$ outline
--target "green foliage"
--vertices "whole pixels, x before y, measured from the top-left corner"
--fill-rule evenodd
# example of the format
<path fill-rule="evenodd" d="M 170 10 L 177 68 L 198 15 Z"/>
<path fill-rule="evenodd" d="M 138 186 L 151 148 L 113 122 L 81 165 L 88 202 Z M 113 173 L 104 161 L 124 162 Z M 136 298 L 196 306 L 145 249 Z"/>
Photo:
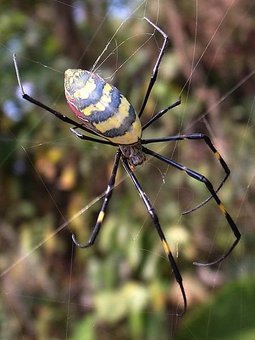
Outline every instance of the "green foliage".
<path fill-rule="evenodd" d="M 255 282 L 254 278 L 247 278 L 227 285 L 222 291 L 215 295 L 214 299 L 210 303 L 195 309 L 183 323 L 181 331 L 177 335 L 175 339 L 180 340 L 188 339 L 191 335 L 198 339 L 213 339 L 224 340 L 231 339 L 235 340 L 248 339 L 246 340 L 254 339 L 255 333 L 254 316 L 253 316 L 255 296 Z"/>
<path fill-rule="evenodd" d="M 157 339 L 161 340 L 194 338 L 201 339 L 254 339 L 253 317 L 254 265 L 254 127 L 254 14 L 249 1 L 235 2 L 230 8 L 227 0 L 220 0 L 217 7 L 213 0 L 198 3 L 183 1 L 148 1 L 125 22 L 127 17 L 137 5 L 136 1 L 108 1 L 96 0 L 63 2 L 59 1 L 1 1 L 0 18 L 0 107 L 1 113 L 0 136 L 0 218 L 0 288 L 0 339 L 26 339 Z M 145 165 L 136 169 L 136 174 L 154 205 L 183 277 L 189 305 L 187 313 L 178 323 L 172 315 L 181 304 L 180 293 L 171 273 L 156 232 L 136 191 L 124 172 L 120 170 L 112 201 L 102 230 L 94 247 L 89 249 L 77 249 L 72 245 L 71 232 L 83 243 L 87 239 L 95 222 L 112 166 L 114 152 L 112 148 L 78 140 L 69 131 L 69 127 L 42 110 L 20 99 L 11 54 L 16 51 L 22 80 L 26 90 L 39 100 L 67 115 L 72 115 L 65 102 L 63 90 L 63 73 L 66 68 L 79 67 L 90 69 L 118 28 L 123 23 L 102 58 L 97 72 L 117 86 L 138 111 L 162 40 L 141 17 L 145 15 L 156 22 L 159 8 L 158 24 L 170 36 L 170 46 L 164 57 L 157 82 L 143 116 L 145 122 L 155 113 L 178 99 L 181 93 L 182 105 L 167 114 L 146 132 L 145 137 L 155 137 L 194 132 L 204 132 L 210 135 L 231 169 L 231 178 L 218 193 L 243 233 L 242 241 L 222 266 L 206 269 L 194 267 L 191 262 L 217 259 L 228 247 L 234 238 L 213 201 L 192 214 L 181 216 L 182 212 L 195 206 L 209 196 L 202 184 L 149 157 Z M 153 149 L 207 176 L 216 187 L 224 176 L 218 163 L 202 143 L 188 140 L 179 143 L 154 145 Z"/>

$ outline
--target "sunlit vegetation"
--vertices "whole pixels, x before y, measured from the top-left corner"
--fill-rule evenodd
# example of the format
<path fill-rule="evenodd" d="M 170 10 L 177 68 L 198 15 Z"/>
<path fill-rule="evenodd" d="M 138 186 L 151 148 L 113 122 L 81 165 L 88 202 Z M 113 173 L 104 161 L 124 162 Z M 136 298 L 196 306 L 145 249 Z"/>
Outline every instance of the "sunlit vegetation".
<path fill-rule="evenodd" d="M 0 107 L 1 111 L 0 130 L 0 207 L 1 211 L 0 228 L 0 339 L 172 339 L 204 338 L 209 339 L 242 339 L 242 330 L 249 340 L 255 338 L 255 327 L 250 318 L 253 309 L 248 302 L 254 300 L 254 207 L 255 201 L 254 178 L 254 96 L 255 92 L 254 23 L 255 5 L 247 0 L 231 3 L 225 0 L 213 1 L 149 1 L 132 14 L 137 1 L 53 1 L 1 1 L 0 26 Z M 147 162 L 136 170 L 136 174 L 158 212 L 162 225 L 183 277 L 188 299 L 188 311 L 183 318 L 177 319 L 174 314 L 181 306 L 181 296 L 163 252 L 160 241 L 130 180 L 122 169 L 118 174 L 116 187 L 104 225 L 95 245 L 89 249 L 78 249 L 72 243 L 71 232 L 75 232 L 80 242 L 85 242 L 96 219 L 101 200 L 94 203 L 94 198 L 102 196 L 111 171 L 114 153 L 112 148 L 78 140 L 69 130 L 68 126 L 40 109 L 20 99 L 11 53 L 16 52 L 25 91 L 63 113 L 72 116 L 65 102 L 63 88 L 63 72 L 68 68 L 83 68 L 89 70 L 114 34 L 114 38 L 98 64 L 97 72 L 120 89 L 138 111 L 162 40 L 143 19 L 144 14 L 158 24 L 170 37 L 170 44 L 161 67 L 158 80 L 144 114 L 143 121 L 148 120 L 156 112 L 177 100 L 181 94 L 182 105 L 171 111 L 145 133 L 147 138 L 183 133 L 202 132 L 209 135 L 232 170 L 230 179 L 218 193 L 242 232 L 243 238 L 232 254 L 220 265 L 209 267 L 196 267 L 191 263 L 198 261 L 207 262 L 221 256 L 233 241 L 233 236 L 215 203 L 211 202 L 189 215 L 182 215 L 183 211 L 194 207 L 208 197 L 205 187 L 184 174 L 148 158 Z M 205 175 L 217 186 L 225 175 L 218 163 L 202 142 L 184 141 L 179 143 L 156 145 L 156 150 Z M 217 330 L 225 329 L 221 337 Z"/>

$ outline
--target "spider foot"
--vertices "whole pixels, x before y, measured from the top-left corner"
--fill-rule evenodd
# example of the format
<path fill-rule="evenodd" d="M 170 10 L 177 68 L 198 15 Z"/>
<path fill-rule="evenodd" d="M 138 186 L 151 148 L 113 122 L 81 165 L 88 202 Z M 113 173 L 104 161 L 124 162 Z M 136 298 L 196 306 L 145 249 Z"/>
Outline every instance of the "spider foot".
<path fill-rule="evenodd" d="M 182 317 L 185 313 L 187 309 L 187 301 L 186 294 L 184 288 L 182 284 L 182 282 L 178 282 L 179 286 L 180 286 L 181 292 L 183 299 L 183 308 L 182 310 L 177 312 L 176 315 L 178 317 Z"/>
<path fill-rule="evenodd" d="M 91 246 L 91 244 L 92 243 L 88 242 L 84 244 L 77 241 L 75 234 L 72 234 L 72 240 L 75 245 L 80 248 L 87 248 Z"/>
<path fill-rule="evenodd" d="M 209 266 L 217 264 L 223 261 L 226 257 L 224 254 L 223 256 L 216 260 L 211 262 L 205 263 L 197 262 L 193 262 L 193 265 L 202 267 L 203 266 Z"/>
<path fill-rule="evenodd" d="M 186 210 L 180 214 L 185 215 L 186 215 L 191 213 L 197 210 L 202 207 L 214 197 L 212 195 L 210 196 L 202 202 L 196 206 L 188 210 Z M 222 181 L 216 190 L 215 193 L 219 193 L 218 192 L 222 187 L 226 181 L 229 175 L 227 174 Z"/>
<path fill-rule="evenodd" d="M 233 250 L 239 241 L 241 236 L 241 234 L 234 242 L 227 252 L 224 254 L 219 258 L 214 261 L 206 263 L 197 262 L 193 262 L 193 265 L 200 266 L 209 266 L 213 265 L 218 264 L 228 257 L 229 255 Z"/>

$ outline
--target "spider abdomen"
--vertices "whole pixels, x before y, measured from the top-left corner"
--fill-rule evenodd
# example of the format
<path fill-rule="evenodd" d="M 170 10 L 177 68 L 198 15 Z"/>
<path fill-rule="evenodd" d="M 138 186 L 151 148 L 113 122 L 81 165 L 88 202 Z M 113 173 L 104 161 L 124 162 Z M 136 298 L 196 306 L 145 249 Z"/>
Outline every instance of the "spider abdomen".
<path fill-rule="evenodd" d="M 142 131 L 140 120 L 133 107 L 117 88 L 108 83 L 97 74 L 85 70 L 77 69 L 68 69 L 65 73 L 65 82 L 64 80 L 65 93 L 68 104 L 72 110 L 79 119 L 83 120 L 86 125 L 103 137 L 117 144 L 128 145 L 137 143 L 140 140 Z"/>

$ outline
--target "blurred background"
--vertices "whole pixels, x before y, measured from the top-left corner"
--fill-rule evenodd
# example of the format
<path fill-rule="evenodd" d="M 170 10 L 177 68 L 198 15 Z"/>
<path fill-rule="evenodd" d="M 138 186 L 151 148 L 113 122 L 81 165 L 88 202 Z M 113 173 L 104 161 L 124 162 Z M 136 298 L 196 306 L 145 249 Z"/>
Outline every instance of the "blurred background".
<path fill-rule="evenodd" d="M 255 303 L 254 231 L 255 227 L 254 151 L 255 37 L 255 3 L 247 0 L 238 1 L 216 0 L 203 1 L 171 0 L 148 1 L 122 0 L 44 1 L 1 1 L 0 26 L 0 105 L 1 113 L 0 136 L 1 183 L 0 206 L 0 339 L 9 339 L 202 339 L 255 339 L 254 311 Z M 163 39 L 144 19 L 144 15 L 156 23 L 170 36 L 170 44 L 162 62 L 158 78 L 143 116 L 144 123 L 157 112 L 182 97 L 182 104 L 168 113 L 147 130 L 144 137 L 155 137 L 197 132 L 203 132 L 209 135 L 231 169 L 231 176 L 218 194 L 242 232 L 242 240 L 228 258 L 221 264 L 209 267 L 194 267 L 193 261 L 209 262 L 221 256 L 235 239 L 224 218 L 212 200 L 203 207 L 187 215 L 181 213 L 194 207 L 209 196 L 205 186 L 182 173 L 148 157 L 147 162 L 136 170 L 136 174 L 158 213 L 162 226 L 182 274 L 188 299 L 188 309 L 184 317 L 178 318 L 174 315 L 182 306 L 181 295 L 162 250 L 160 240 L 134 187 L 121 166 L 107 217 L 95 245 L 89 249 L 78 249 L 72 244 L 71 233 L 75 232 L 78 240 L 85 243 L 96 219 L 111 170 L 115 148 L 78 140 L 69 130 L 69 126 L 48 113 L 21 99 L 12 60 L 12 53 L 16 52 L 21 77 L 26 92 L 56 110 L 73 117 L 65 102 L 63 86 L 63 72 L 68 68 L 83 68 L 90 71 L 103 50 L 95 71 L 121 90 L 138 112 Z M 207 176 L 216 187 L 225 175 L 217 161 L 202 142 L 184 141 L 149 146 L 155 150 Z"/>

